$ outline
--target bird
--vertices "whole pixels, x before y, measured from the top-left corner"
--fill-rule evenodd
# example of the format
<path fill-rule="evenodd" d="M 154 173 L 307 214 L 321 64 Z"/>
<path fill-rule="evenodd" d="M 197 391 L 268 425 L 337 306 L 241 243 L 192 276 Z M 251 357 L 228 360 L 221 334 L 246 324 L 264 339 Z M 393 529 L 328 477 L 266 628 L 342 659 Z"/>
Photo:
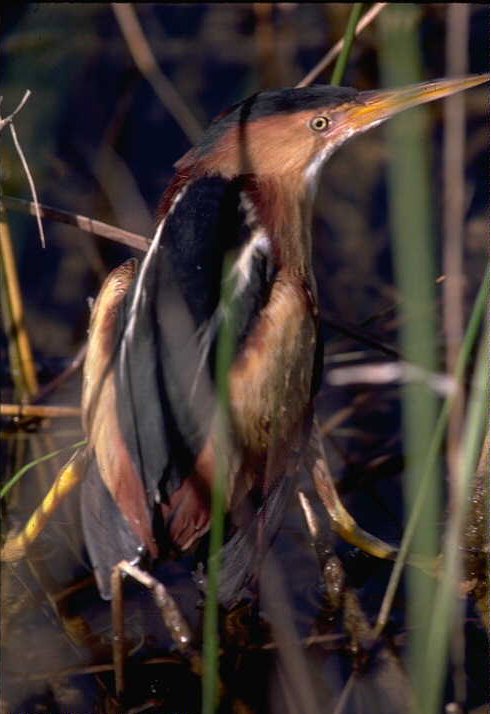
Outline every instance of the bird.
<path fill-rule="evenodd" d="M 87 443 L 62 470 L 48 496 L 20 534 L 5 542 L 2 559 L 16 559 L 37 537 L 60 497 L 80 483 L 80 504 L 85 542 L 102 597 L 110 599 L 110 571 L 120 561 L 149 562 L 172 549 L 182 554 L 195 548 L 210 528 L 212 490 L 220 468 L 224 474 L 229 533 L 222 582 L 222 602 L 231 602 L 250 575 L 255 541 L 267 548 L 278 527 L 302 456 L 312 437 L 313 401 L 322 381 L 323 353 L 316 282 L 312 262 L 312 218 L 315 195 L 323 166 L 343 144 L 404 110 L 482 84 L 486 75 L 428 81 L 403 88 L 365 91 L 323 85 L 262 91 L 236 104 L 215 118 L 201 140 L 175 164 L 175 174 L 159 202 L 155 235 L 140 266 L 133 258 L 109 273 L 92 310 L 83 379 L 82 410 Z M 220 374 L 221 335 L 229 334 L 229 362 Z M 219 384 L 226 384 L 226 404 L 219 397 Z"/>

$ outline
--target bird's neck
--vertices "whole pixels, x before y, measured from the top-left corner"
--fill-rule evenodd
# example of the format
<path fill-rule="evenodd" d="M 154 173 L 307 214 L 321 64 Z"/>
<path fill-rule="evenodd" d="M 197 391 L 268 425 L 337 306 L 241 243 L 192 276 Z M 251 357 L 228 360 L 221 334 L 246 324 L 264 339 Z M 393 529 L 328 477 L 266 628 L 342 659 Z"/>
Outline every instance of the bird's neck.
<path fill-rule="evenodd" d="M 260 177 L 255 176 L 252 180 L 248 191 L 258 211 L 258 217 L 273 245 L 279 266 L 309 282 L 313 282 L 312 271 L 312 245 L 311 232 L 312 210 L 312 195 L 307 191 L 299 191 L 300 182 L 280 178 Z"/>

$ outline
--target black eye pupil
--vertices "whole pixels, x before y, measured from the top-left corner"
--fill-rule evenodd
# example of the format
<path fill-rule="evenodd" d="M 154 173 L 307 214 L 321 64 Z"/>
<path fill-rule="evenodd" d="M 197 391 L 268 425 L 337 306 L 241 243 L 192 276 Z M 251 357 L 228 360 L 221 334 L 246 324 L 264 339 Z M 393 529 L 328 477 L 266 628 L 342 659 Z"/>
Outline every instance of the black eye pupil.
<path fill-rule="evenodd" d="M 328 123 L 328 120 L 324 117 L 317 117 L 312 120 L 311 125 L 313 129 L 318 131 L 323 130 L 327 127 Z"/>

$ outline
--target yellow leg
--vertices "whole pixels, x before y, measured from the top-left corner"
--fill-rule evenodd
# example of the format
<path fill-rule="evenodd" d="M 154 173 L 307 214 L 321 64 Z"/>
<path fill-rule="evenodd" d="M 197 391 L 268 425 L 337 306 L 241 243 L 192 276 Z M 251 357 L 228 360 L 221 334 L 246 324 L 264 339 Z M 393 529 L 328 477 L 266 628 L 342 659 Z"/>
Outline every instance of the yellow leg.
<path fill-rule="evenodd" d="M 38 538 L 55 511 L 64 499 L 84 477 L 86 468 L 86 451 L 82 449 L 74 454 L 70 460 L 59 472 L 52 486 L 40 505 L 31 516 L 21 532 L 15 536 L 8 538 L 0 551 L 0 561 L 11 562 L 24 558 L 29 546 Z"/>
<path fill-rule="evenodd" d="M 325 455 L 317 419 L 315 417 L 308 449 L 308 467 L 311 472 L 316 490 L 329 515 L 334 531 L 348 543 L 357 547 L 369 554 L 378 558 L 393 560 L 397 554 L 397 549 L 360 528 L 354 519 L 343 505 L 337 493 L 327 462 Z"/>

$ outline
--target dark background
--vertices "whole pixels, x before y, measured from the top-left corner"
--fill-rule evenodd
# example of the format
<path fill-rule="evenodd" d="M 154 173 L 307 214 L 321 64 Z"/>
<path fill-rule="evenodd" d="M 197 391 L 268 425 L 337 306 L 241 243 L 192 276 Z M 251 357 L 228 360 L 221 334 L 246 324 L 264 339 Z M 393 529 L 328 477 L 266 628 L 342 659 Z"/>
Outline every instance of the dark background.
<path fill-rule="evenodd" d="M 174 162 L 189 148 L 189 140 L 134 65 L 109 3 L 9 3 L 2 6 L 0 73 L 3 117 L 13 110 L 28 87 L 33 94 L 15 123 L 41 202 L 108 222 L 151 237 L 157 203 L 172 174 Z M 204 128 L 224 108 L 263 87 L 294 86 L 344 32 L 351 5 L 333 3 L 280 3 L 274 6 L 245 3 L 135 5 L 142 26 L 160 67 Z M 367 359 L 382 356 L 339 334 L 331 321 L 368 325 L 372 335 L 396 347 L 397 341 L 396 290 L 393 281 L 387 210 L 386 168 L 388 157 L 383 126 L 349 144 L 327 165 L 319 189 L 314 220 L 315 258 L 325 335 L 327 368 L 351 351 L 363 352 Z M 41 248 L 34 219 L 8 211 L 28 325 L 41 383 L 60 372 L 85 340 L 89 314 L 87 299 L 95 296 L 106 273 L 132 253 L 128 249 L 46 220 L 47 249 Z M 365 528 L 393 542 L 400 541 L 402 512 L 399 476 L 402 460 L 399 429 L 399 391 L 395 386 L 368 390 L 367 403 L 331 435 L 329 445 L 338 485 L 347 505 Z M 29 592 L 39 611 L 20 617 L 6 646 L 7 672 L 54 669 L 73 659 L 63 635 L 56 634 L 56 619 L 42 600 L 53 581 L 66 584 L 73 567 L 67 554 L 54 566 L 45 559 L 46 581 L 26 572 L 8 575 L 7 597 L 17 599 Z M 465 268 L 465 308 L 470 309 L 485 268 L 489 225 L 488 90 L 486 86 L 467 93 Z M 290 592 L 301 633 L 308 634 L 319 609 L 318 570 L 298 511 L 292 508 L 277 547 L 291 570 Z M 9 679 L 7 693 L 22 711 L 48 711 L 53 714 L 58 706 L 81 712 L 100 696 L 100 685 L 78 679 L 60 692 L 44 682 L 32 686 Z M 12 423 L 4 424 L 2 449 L 6 477 L 37 453 L 75 442 L 80 432 L 77 421 L 45 423 L 34 437 L 51 439 L 35 447 L 30 432 L 13 436 Z M 369 615 L 377 613 L 389 569 L 339 542 L 336 550 Z M 423 59 L 423 80 L 445 76 L 445 4 L 420 4 L 419 36 Z M 376 22 L 355 41 L 343 84 L 363 89 L 380 87 Z M 477 73 L 489 70 L 489 6 L 471 5 L 468 72 Z M 441 102 L 431 106 L 434 231 L 441 246 L 442 106 Z M 27 182 L 7 130 L 1 136 L 2 190 L 8 195 L 30 199 Z M 469 706 L 475 707 L 487 700 L 486 684 L 479 679 L 487 644 L 477 624 L 469 654 Z M 28 485 L 23 483 L 9 503 L 9 525 L 22 522 L 49 482 L 50 475 L 35 474 Z M 359 388 L 324 388 L 317 401 L 322 420 L 354 401 Z M 344 654 L 326 676 L 323 652 L 315 665 L 334 693 L 351 671 L 352 659 Z M 80 384 L 77 377 L 50 399 L 53 404 L 78 404 Z M 173 569 L 167 577 L 193 614 L 189 582 Z M 4 333 L 0 340 L 4 394 L 10 399 L 11 383 Z M 108 612 L 96 603 L 88 616 L 95 631 L 104 630 Z M 361 696 L 357 711 L 397 711 L 386 702 L 370 710 L 370 696 Z M 155 630 L 155 621 L 139 620 L 136 631 Z M 395 610 L 394 628 L 403 622 L 402 610 Z M 69 531 L 66 520 L 58 516 L 58 529 Z M 332 66 L 317 81 L 328 82 Z M 76 543 L 78 534 L 66 536 Z"/>

